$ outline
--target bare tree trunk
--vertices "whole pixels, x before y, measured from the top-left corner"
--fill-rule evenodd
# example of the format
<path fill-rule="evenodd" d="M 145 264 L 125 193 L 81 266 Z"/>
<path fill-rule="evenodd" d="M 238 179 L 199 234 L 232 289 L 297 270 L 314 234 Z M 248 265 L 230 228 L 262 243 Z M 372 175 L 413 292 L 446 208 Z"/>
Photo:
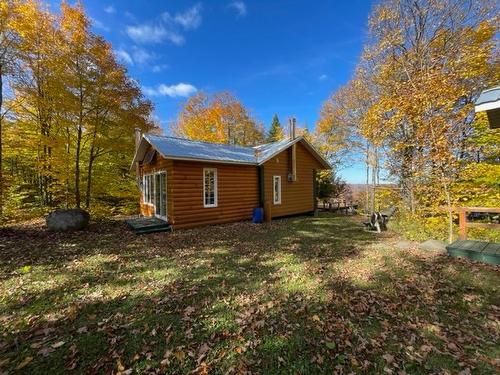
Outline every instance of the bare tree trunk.
<path fill-rule="evenodd" d="M 86 196 L 85 203 L 85 207 L 88 209 L 90 207 L 91 193 L 92 173 L 93 164 L 95 157 L 93 154 L 93 149 L 94 147 L 92 146 L 88 165 L 87 176 Z"/>
<path fill-rule="evenodd" d="M 70 130 L 66 127 L 67 137 L 66 149 L 67 157 L 67 162 L 68 160 L 66 175 L 66 190 L 65 194 L 66 206 L 67 210 L 69 207 L 70 185 Z"/>
<path fill-rule="evenodd" d="M 451 200 L 450 193 L 448 187 L 446 183 L 443 183 L 443 187 L 445 191 L 446 200 L 448 211 L 448 242 L 451 244 L 453 241 L 453 209 L 451 204 Z"/>
<path fill-rule="evenodd" d="M 85 203 L 85 207 L 88 209 L 90 206 L 91 194 L 92 176 L 93 164 L 96 157 L 94 153 L 95 147 L 95 142 L 97 133 L 97 129 L 94 129 L 94 131 L 89 153 L 89 160 L 87 174 L 86 198 Z"/>
<path fill-rule="evenodd" d="M 368 211 L 370 206 L 369 201 L 369 173 L 370 169 L 369 158 L 369 144 L 367 141 L 366 150 L 366 161 L 365 159 L 366 166 L 366 174 L 365 193 L 365 210 Z"/>
<path fill-rule="evenodd" d="M 372 180 L 371 195 L 371 199 L 370 203 L 371 211 L 374 212 L 376 211 L 375 202 L 376 177 L 377 174 L 376 169 L 376 159 L 375 161 L 376 155 L 376 149 L 374 149 L 371 154 L 372 158 Z"/>
<path fill-rule="evenodd" d="M 75 204 L 77 208 L 80 208 L 81 204 L 80 183 L 80 159 L 81 147 L 82 131 L 82 127 L 81 122 L 78 127 L 77 140 L 75 156 Z"/>

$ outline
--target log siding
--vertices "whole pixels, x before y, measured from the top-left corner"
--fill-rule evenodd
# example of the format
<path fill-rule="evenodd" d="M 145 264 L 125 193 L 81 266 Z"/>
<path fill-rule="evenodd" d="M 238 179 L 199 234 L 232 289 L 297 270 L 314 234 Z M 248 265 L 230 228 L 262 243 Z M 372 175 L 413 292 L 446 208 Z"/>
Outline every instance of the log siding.
<path fill-rule="evenodd" d="M 315 209 L 314 198 L 314 172 L 323 168 L 316 158 L 300 142 L 295 145 L 296 169 L 296 181 L 289 181 L 292 163 L 292 147 L 283 151 L 260 166 L 164 159 L 157 153 L 152 162 L 139 168 L 141 178 L 146 174 L 162 171 L 167 172 L 167 209 L 168 221 L 175 229 L 249 220 L 252 216 L 252 209 L 263 205 L 267 202 L 271 202 L 271 217 L 278 217 L 311 212 Z M 204 207 L 203 185 L 205 169 L 217 169 L 217 207 Z M 281 204 L 273 204 L 273 176 L 281 176 Z M 140 204 L 140 213 L 145 216 L 154 216 L 153 205 L 145 204 L 143 195 L 141 191 Z"/>

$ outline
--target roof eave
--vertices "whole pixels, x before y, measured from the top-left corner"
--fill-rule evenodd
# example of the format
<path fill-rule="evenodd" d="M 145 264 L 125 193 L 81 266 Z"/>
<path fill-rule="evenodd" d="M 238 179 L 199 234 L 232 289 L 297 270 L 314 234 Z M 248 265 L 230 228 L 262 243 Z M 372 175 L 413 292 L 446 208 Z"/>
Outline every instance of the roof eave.
<path fill-rule="evenodd" d="M 258 163 L 259 167 L 277 155 L 300 141 L 304 143 L 306 147 L 320 163 L 325 169 L 332 169 L 332 167 L 328 161 L 316 150 L 314 146 L 307 141 L 303 136 L 298 137 L 286 146 L 278 150 L 269 156 Z"/>
<path fill-rule="evenodd" d="M 163 158 L 173 160 L 189 161 L 210 163 L 225 164 L 247 165 L 252 166 L 256 166 L 259 165 L 255 162 L 246 162 L 242 161 L 226 160 L 208 159 L 200 158 L 180 157 L 168 155 L 162 155 Z"/>
<path fill-rule="evenodd" d="M 496 100 L 498 101 L 491 101 L 482 103 L 475 106 L 475 112 L 480 112 L 487 111 L 500 108 L 500 100 Z"/>

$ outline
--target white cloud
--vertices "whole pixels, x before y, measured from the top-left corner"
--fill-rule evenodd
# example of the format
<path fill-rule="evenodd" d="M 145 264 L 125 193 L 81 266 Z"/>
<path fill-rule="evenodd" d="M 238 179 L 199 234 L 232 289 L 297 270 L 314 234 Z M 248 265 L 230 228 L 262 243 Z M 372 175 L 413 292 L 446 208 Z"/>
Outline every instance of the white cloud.
<path fill-rule="evenodd" d="M 119 60 L 124 63 L 131 65 L 133 65 L 133 60 L 130 54 L 124 50 L 122 49 L 118 49 L 120 50 L 115 50 L 115 54 L 118 59 Z"/>
<path fill-rule="evenodd" d="M 126 32 L 131 39 L 137 43 L 160 43 L 165 41 L 169 41 L 174 44 L 179 45 L 183 44 L 186 40 L 181 31 L 197 29 L 201 24 L 202 20 L 201 12 L 202 6 L 198 3 L 184 12 L 176 13 L 174 17 L 167 12 L 162 13 L 160 17 L 154 21 L 142 24 L 134 25 L 130 25 L 126 27 Z"/>
<path fill-rule="evenodd" d="M 133 48 L 132 55 L 134 62 L 141 64 L 143 64 L 151 60 L 155 59 L 155 55 L 142 48 L 141 48 L 134 46 Z"/>
<path fill-rule="evenodd" d="M 243 17 L 247 14 L 247 9 L 246 4 L 242 1 L 237 0 L 232 2 L 229 5 L 229 7 L 234 9 L 238 14 L 238 16 Z"/>
<path fill-rule="evenodd" d="M 116 10 L 113 5 L 109 5 L 104 8 L 104 12 L 108 13 L 109 14 L 113 14 L 117 11 Z"/>
<path fill-rule="evenodd" d="M 102 22 L 97 19 L 90 17 L 91 22 L 94 27 L 98 29 L 100 29 L 106 31 L 110 31 L 109 27 L 105 26 Z"/>
<path fill-rule="evenodd" d="M 175 22 L 185 28 L 186 30 L 198 28 L 201 24 L 202 20 L 201 13 L 202 6 L 198 3 L 186 11 L 182 13 L 177 13 L 173 19 Z"/>
<path fill-rule="evenodd" d="M 318 80 L 322 81 L 327 79 L 329 77 L 325 74 L 321 74 L 318 78 Z"/>
<path fill-rule="evenodd" d="M 157 73 L 158 73 L 168 68 L 168 65 L 166 64 L 157 64 L 159 65 L 154 65 L 152 68 L 152 72 Z"/>
<path fill-rule="evenodd" d="M 115 50 L 115 54 L 117 58 L 120 62 L 125 63 L 129 65 L 142 65 L 146 67 L 151 69 L 155 74 L 169 67 L 165 64 L 156 64 L 152 66 L 148 65 L 147 64 L 159 59 L 158 55 L 143 48 L 137 46 L 133 46 L 128 51 L 122 48 Z"/>
<path fill-rule="evenodd" d="M 190 84 L 184 83 L 179 83 L 175 85 L 170 85 L 160 84 L 155 88 L 147 87 L 143 87 L 143 91 L 146 95 L 151 96 L 168 96 L 173 98 L 178 97 L 185 97 L 189 96 L 193 94 L 197 91 L 196 87 Z"/>
<path fill-rule="evenodd" d="M 159 43 L 168 40 L 177 45 L 181 45 L 184 41 L 184 37 L 177 33 L 166 29 L 163 25 L 159 24 L 157 25 L 148 25 L 128 26 L 126 29 L 128 36 L 137 43 Z"/>
<path fill-rule="evenodd" d="M 136 21 L 136 19 L 135 15 L 128 11 L 125 11 L 124 13 L 125 17 L 126 17 L 131 20 L 134 21 Z"/>

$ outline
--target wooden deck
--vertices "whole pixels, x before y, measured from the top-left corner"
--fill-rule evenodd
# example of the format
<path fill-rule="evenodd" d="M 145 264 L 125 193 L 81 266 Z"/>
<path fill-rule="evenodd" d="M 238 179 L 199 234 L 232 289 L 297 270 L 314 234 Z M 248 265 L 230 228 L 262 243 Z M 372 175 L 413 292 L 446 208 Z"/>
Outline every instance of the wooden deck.
<path fill-rule="evenodd" d="M 162 220 L 155 217 L 142 217 L 126 220 L 126 222 L 133 231 L 137 234 L 145 234 L 149 233 L 171 231 L 172 227 L 166 222 Z"/>
<path fill-rule="evenodd" d="M 500 264 L 500 244 L 481 241 L 469 240 L 458 240 L 447 246 L 446 247 L 449 255 L 455 257 L 466 257 L 473 260 L 484 262 L 489 264 L 498 265 Z"/>

